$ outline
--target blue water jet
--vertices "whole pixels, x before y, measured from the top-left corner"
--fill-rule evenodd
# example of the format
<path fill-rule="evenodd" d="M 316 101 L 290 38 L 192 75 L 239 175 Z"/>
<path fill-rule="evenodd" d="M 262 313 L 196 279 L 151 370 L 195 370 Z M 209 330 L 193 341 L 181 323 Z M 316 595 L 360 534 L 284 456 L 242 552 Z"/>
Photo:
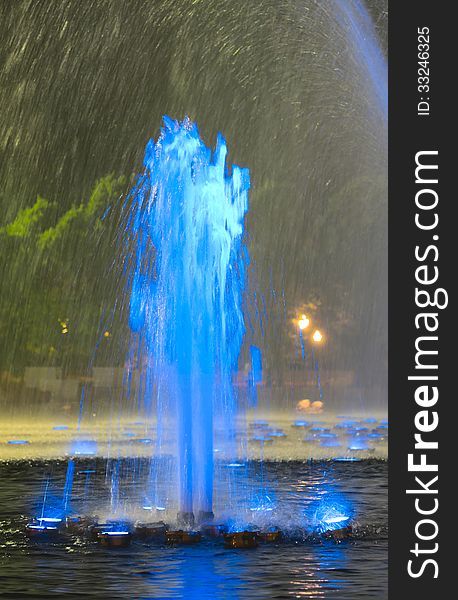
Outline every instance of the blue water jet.
<path fill-rule="evenodd" d="M 157 437 L 156 454 L 165 453 L 164 447 L 174 445 L 179 485 L 178 504 L 180 513 L 191 515 L 196 507 L 203 514 L 213 513 L 213 440 L 216 421 L 223 424 L 222 433 L 228 454 L 235 454 L 236 438 L 235 434 L 236 401 L 232 385 L 232 373 L 236 369 L 245 329 L 242 305 L 245 278 L 244 217 L 248 207 L 249 171 L 234 165 L 229 169 L 226 163 L 227 145 L 220 133 L 214 152 L 202 142 L 196 125 L 187 118 L 181 123 L 164 116 L 164 124 L 157 142 L 148 141 L 144 161 L 145 169 L 130 197 L 131 210 L 127 228 L 128 243 L 132 248 L 130 270 L 130 305 L 129 324 L 136 336 L 143 356 L 143 403 L 147 410 L 155 405 L 157 418 Z M 170 473 L 155 475 L 154 481 L 163 481 Z"/>
<path fill-rule="evenodd" d="M 68 507 L 72 492 L 73 486 L 74 470 L 75 464 L 73 459 L 70 459 L 67 465 L 66 479 L 65 481 L 63 497 L 63 509 L 65 513 Z"/>

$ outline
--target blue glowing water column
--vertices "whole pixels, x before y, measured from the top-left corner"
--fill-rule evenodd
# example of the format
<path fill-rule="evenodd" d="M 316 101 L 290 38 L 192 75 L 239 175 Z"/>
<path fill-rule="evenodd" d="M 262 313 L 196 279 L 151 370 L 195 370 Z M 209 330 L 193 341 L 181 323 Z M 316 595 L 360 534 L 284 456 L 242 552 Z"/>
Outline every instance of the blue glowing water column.
<path fill-rule="evenodd" d="M 66 512 L 70 501 L 72 492 L 74 475 L 74 468 L 75 464 L 73 459 L 70 459 L 67 465 L 66 477 L 63 496 L 63 511 Z"/>
<path fill-rule="evenodd" d="M 154 385 L 145 387 L 145 405 L 154 394 L 158 421 L 158 437 L 164 445 L 175 435 L 179 485 L 179 509 L 180 513 L 212 512 L 214 416 L 222 416 L 229 432 L 234 429 L 235 412 L 231 377 L 236 367 L 244 333 L 244 320 L 241 308 L 245 279 L 243 235 L 243 220 L 248 207 L 249 171 L 233 165 L 230 174 L 226 164 L 227 146 L 219 133 L 214 153 L 202 142 L 195 124 L 187 118 L 181 123 L 164 116 L 164 126 L 157 142 L 148 142 L 144 159 L 145 171 L 131 195 L 132 209 L 128 227 L 129 238 L 134 247 L 130 303 L 130 326 L 140 337 L 146 359 L 144 368 Z M 166 434 L 165 420 L 171 425 L 172 433 Z"/>

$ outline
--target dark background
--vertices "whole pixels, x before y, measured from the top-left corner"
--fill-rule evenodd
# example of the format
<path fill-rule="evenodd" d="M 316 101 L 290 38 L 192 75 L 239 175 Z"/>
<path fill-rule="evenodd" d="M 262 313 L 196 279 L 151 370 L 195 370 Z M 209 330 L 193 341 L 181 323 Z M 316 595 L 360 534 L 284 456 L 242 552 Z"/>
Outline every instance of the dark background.
<path fill-rule="evenodd" d="M 365 396 L 359 400 L 365 407 L 383 409 L 386 403 L 387 293 L 386 115 L 378 107 L 373 85 L 386 85 L 365 63 L 365 39 L 355 36 L 351 20 L 359 16 L 359 2 L 271 0 L 247 1 L 174 0 L 77 2 L 1 1 L 2 36 L 0 47 L 0 288 L 0 368 L 5 385 L 20 377 L 26 365 L 55 365 L 70 373 L 85 372 L 102 327 L 110 327 L 110 311 L 120 290 L 120 268 L 116 246 L 118 197 L 129 189 L 133 174 L 141 171 L 145 143 L 159 133 L 162 115 L 196 120 L 205 143 L 213 146 L 218 129 L 227 138 L 230 162 L 251 168 L 252 188 L 246 230 L 251 259 L 246 310 L 252 317 L 265 308 L 269 319 L 262 338 L 258 327 L 247 341 L 262 346 L 265 367 L 278 382 L 300 360 L 293 318 L 305 310 L 328 338 L 320 357 L 323 369 L 350 372 Z M 123 364 L 127 332 L 121 317 L 95 359 L 101 364 Z M 386 1 L 368 1 L 378 43 L 386 50 L 387 20 Z M 100 220 L 108 206 L 113 207 L 108 219 Z M 68 336 L 62 336 L 63 322 L 68 326 Z"/>

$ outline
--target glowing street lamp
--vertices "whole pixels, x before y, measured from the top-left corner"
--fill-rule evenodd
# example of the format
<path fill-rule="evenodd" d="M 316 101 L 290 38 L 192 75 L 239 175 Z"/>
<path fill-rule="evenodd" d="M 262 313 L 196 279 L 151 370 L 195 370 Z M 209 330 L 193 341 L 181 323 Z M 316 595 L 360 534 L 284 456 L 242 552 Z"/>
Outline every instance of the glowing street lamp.
<path fill-rule="evenodd" d="M 316 330 L 313 335 L 312 338 L 315 343 L 321 343 L 323 337 L 322 333 L 318 330 Z"/>
<path fill-rule="evenodd" d="M 302 331 L 306 329 L 309 326 L 310 322 L 306 315 L 302 315 L 298 322 L 299 329 Z"/>

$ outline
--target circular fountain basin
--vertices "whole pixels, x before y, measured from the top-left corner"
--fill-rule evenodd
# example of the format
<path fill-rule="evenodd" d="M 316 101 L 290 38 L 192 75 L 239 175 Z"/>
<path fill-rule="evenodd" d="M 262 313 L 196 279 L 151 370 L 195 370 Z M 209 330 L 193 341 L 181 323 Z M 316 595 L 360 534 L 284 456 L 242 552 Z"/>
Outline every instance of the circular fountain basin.
<path fill-rule="evenodd" d="M 267 530 L 258 532 L 258 538 L 262 541 L 268 543 L 272 543 L 279 542 L 282 537 L 282 533 L 280 529 L 276 527 L 272 527 Z"/>
<path fill-rule="evenodd" d="M 56 536 L 60 533 L 59 528 L 61 520 L 59 518 L 58 522 L 54 521 L 50 521 L 45 519 L 35 519 L 26 524 L 25 531 L 26 535 L 31 538 L 45 538 L 52 536 Z"/>
<path fill-rule="evenodd" d="M 136 522 L 134 527 L 134 531 L 135 535 L 142 539 L 146 539 L 159 538 L 163 537 L 167 534 L 168 526 L 162 521 L 157 522 L 149 523 Z"/>
<path fill-rule="evenodd" d="M 256 548 L 258 545 L 258 531 L 243 531 L 239 532 L 228 533 L 224 534 L 225 546 L 229 548 L 241 549 L 246 548 Z"/>
<path fill-rule="evenodd" d="M 97 538 L 100 545 L 108 547 L 126 547 L 130 545 L 132 537 L 132 534 L 128 531 L 119 531 L 114 530 L 110 531 L 103 531 L 98 534 Z"/>
<path fill-rule="evenodd" d="M 170 530 L 166 532 L 166 542 L 169 544 L 182 544 L 186 545 L 200 542 L 202 538 L 201 531 L 188 531 L 182 530 L 170 531 Z"/>

